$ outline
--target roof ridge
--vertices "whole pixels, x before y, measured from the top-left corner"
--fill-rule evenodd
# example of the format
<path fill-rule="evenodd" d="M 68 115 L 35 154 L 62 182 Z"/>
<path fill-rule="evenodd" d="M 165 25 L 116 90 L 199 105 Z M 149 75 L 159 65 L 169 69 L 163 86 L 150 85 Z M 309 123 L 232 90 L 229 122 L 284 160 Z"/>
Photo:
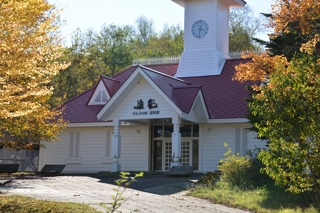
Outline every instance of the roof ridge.
<path fill-rule="evenodd" d="M 198 85 L 194 85 L 180 86 L 172 86 L 173 89 L 181 89 L 196 88 L 200 88 L 203 86 L 199 84 Z"/>
<path fill-rule="evenodd" d="M 131 68 L 136 67 L 138 67 L 138 65 L 133 65 L 119 72 L 112 76 L 112 78 L 114 78 L 122 73 L 123 73 Z"/>
<path fill-rule="evenodd" d="M 179 81 L 187 84 L 192 85 L 192 83 L 190 83 L 178 78 L 176 78 L 167 74 L 160 72 L 151 68 L 147 67 L 144 66 L 139 64 L 138 67 L 140 67 L 144 69 L 146 69 L 150 71 L 164 76 L 167 77 L 171 78 L 171 79 Z"/>
<path fill-rule="evenodd" d="M 95 89 L 97 85 L 93 86 L 92 87 L 77 95 L 63 103 L 61 106 L 63 106 L 77 98 L 89 92 L 91 91 L 89 90 Z"/>
<path fill-rule="evenodd" d="M 245 60 L 252 60 L 252 58 L 228 58 L 230 59 L 226 59 L 226 61 L 232 61 Z"/>
<path fill-rule="evenodd" d="M 121 82 L 111 77 L 107 76 L 101 74 L 100 76 L 103 78 L 105 78 L 109 80 L 115 81 L 119 83 Z"/>

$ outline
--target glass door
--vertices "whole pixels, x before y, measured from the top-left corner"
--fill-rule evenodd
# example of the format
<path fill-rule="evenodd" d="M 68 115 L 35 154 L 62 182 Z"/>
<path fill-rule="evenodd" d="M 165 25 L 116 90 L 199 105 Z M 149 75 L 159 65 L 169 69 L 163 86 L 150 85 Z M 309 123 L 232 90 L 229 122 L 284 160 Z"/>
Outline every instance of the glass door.
<path fill-rule="evenodd" d="M 153 146 L 152 155 L 152 170 L 159 171 L 169 171 L 172 160 L 172 140 L 173 124 L 167 124 L 163 120 L 155 122 L 154 120 L 154 125 L 151 126 L 152 130 L 152 148 Z M 184 166 L 194 166 L 194 170 L 198 170 L 199 158 L 198 154 L 199 150 L 199 125 L 193 124 L 185 124 L 180 127 L 180 131 L 182 139 L 181 144 L 181 154 L 180 163 Z"/>
<path fill-rule="evenodd" d="M 165 150 L 164 163 L 164 169 L 165 171 L 169 171 L 170 169 L 170 167 L 172 159 L 172 142 L 170 141 L 165 141 L 164 144 L 165 144 L 164 146 Z"/>
<path fill-rule="evenodd" d="M 155 140 L 153 145 L 154 147 L 154 156 L 153 163 L 154 161 L 153 170 L 160 170 L 161 172 L 162 168 L 162 152 L 163 154 L 162 149 L 162 140 Z"/>

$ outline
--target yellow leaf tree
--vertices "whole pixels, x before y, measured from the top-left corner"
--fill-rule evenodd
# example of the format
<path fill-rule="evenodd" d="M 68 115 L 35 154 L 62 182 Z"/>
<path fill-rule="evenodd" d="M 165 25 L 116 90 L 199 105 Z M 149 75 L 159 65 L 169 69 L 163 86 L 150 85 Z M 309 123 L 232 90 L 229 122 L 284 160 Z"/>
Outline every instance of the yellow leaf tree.
<path fill-rule="evenodd" d="M 55 141 L 59 132 L 64 128 L 65 124 L 61 117 L 62 111 L 57 109 L 51 110 L 48 108 L 47 101 L 51 94 L 53 89 L 50 85 L 50 81 L 59 71 L 66 68 L 68 64 L 55 61 L 61 56 L 62 39 L 58 32 L 60 24 L 58 14 L 60 12 L 45 0 L 0 0 L 0 120 L 1 124 L 0 141 L 5 147 L 22 147 L 28 144 L 38 143 L 42 140 Z"/>

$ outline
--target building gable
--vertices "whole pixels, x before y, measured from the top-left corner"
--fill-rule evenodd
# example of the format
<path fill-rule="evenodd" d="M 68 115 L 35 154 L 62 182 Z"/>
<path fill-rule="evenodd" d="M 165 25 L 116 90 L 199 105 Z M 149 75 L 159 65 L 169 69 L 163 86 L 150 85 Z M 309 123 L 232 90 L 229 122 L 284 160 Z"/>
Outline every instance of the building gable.
<path fill-rule="evenodd" d="M 143 77 L 133 89 L 132 89 L 128 95 L 122 102 L 116 110 L 112 113 L 108 119 L 112 119 L 113 117 L 117 117 L 121 120 L 149 119 L 153 119 L 166 117 L 170 117 L 170 114 L 177 113 L 164 97 Z"/>
<path fill-rule="evenodd" d="M 116 116 L 115 112 L 121 111 L 123 107 L 127 108 L 129 111 L 129 108 L 123 104 L 127 97 L 135 90 L 139 90 L 137 86 L 142 85 L 141 81 L 146 83 L 143 85 L 147 87 L 139 92 L 143 96 L 149 92 L 154 92 L 153 96 L 154 95 L 159 95 L 156 97 L 166 100 L 167 104 L 171 106 L 171 112 L 181 114 L 181 111 L 170 99 L 154 82 L 155 79 L 151 77 L 144 72 L 142 67 L 137 67 L 136 69 L 123 85 L 97 115 L 98 119 L 105 120 L 112 119 L 112 116 Z M 145 109 L 148 107 L 149 100 L 151 105 L 154 98 L 150 93 L 149 98 L 145 96 L 143 101 L 138 95 L 131 97 L 135 100 L 131 100 L 130 104 L 130 108 L 133 110 L 139 110 L 138 103 L 138 99 Z M 135 115 L 132 110 L 130 116 L 127 112 L 128 119 L 133 118 L 132 116 L 136 115 L 135 118 L 138 118 L 136 113 Z M 156 117 L 160 117 L 156 114 L 152 114 L 151 118 Z M 151 111 L 148 111 L 148 112 L 150 116 Z M 155 74 L 160 75 L 159 72 Z M 136 106 L 136 109 L 133 107 Z M 142 101 L 141 103 L 140 98 Z"/>
<path fill-rule="evenodd" d="M 103 105 L 107 103 L 107 102 L 110 98 L 110 96 L 102 80 L 100 79 L 98 84 L 95 89 L 88 103 L 88 105 Z"/>

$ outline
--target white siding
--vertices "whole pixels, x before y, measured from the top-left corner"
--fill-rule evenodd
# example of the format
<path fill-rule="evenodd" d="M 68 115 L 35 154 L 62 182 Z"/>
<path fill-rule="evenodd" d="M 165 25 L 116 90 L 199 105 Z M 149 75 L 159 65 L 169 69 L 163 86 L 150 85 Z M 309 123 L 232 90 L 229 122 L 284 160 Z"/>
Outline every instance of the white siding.
<path fill-rule="evenodd" d="M 168 103 L 150 83 L 145 79 L 141 79 L 137 85 L 121 104 L 118 107 L 115 111 L 110 117 L 111 118 L 115 117 L 119 117 L 120 121 L 122 119 L 128 120 L 133 119 L 158 118 L 172 117 L 175 111 Z M 154 99 L 158 106 L 157 108 L 149 109 L 147 105 L 149 99 Z M 144 101 L 144 109 L 140 110 L 134 109 L 134 107 L 140 99 Z M 155 115 L 150 115 L 150 111 L 159 111 L 159 114 Z M 132 115 L 136 112 L 138 113 L 142 112 L 146 112 L 146 115 Z"/>
<path fill-rule="evenodd" d="M 202 170 L 205 171 L 213 171 L 217 170 L 217 167 L 219 163 L 219 160 L 224 157 L 224 153 L 226 153 L 227 149 L 228 148 L 224 147 L 224 142 L 228 143 L 229 147 L 234 147 L 234 140 L 235 142 L 234 133 L 234 128 L 230 127 L 232 125 L 203 125 L 201 142 L 203 143 L 202 146 Z"/>
<path fill-rule="evenodd" d="M 217 21 L 218 19 L 217 26 L 217 42 L 216 40 L 217 50 L 219 51 L 226 55 L 230 54 L 229 53 L 229 47 L 228 49 L 229 40 L 229 7 L 223 4 L 219 0 L 218 5 L 218 15 Z"/>
<path fill-rule="evenodd" d="M 185 38 L 184 43 L 184 51 L 182 55 L 176 77 L 200 76 L 213 75 L 219 75 L 221 72 L 223 63 L 225 58 L 228 58 L 229 26 L 229 7 L 220 1 L 196 1 L 194 0 L 185 2 L 185 19 L 184 34 Z M 205 20 L 208 24 L 209 29 L 207 35 L 200 39 L 194 37 L 191 31 L 192 25 L 198 20 Z"/>
<path fill-rule="evenodd" d="M 66 131 L 61 133 L 60 134 L 59 136 L 60 140 L 54 143 L 50 142 L 43 142 L 41 143 L 45 146 L 40 150 L 42 157 L 42 161 L 41 163 L 42 167 L 46 164 L 65 164 L 65 161 L 69 154 L 69 148 L 70 132 Z M 42 169 L 41 167 L 40 170 Z"/>
<path fill-rule="evenodd" d="M 205 2 L 203 1 L 199 2 L 195 1 L 186 2 L 185 9 L 185 31 L 184 29 L 185 37 L 185 43 L 184 50 L 185 52 L 192 51 L 197 51 L 209 49 L 216 49 L 216 28 L 217 16 L 216 1 L 209 1 Z M 204 37 L 200 39 L 194 37 L 191 30 L 193 24 L 198 20 L 203 20 L 207 22 L 209 27 L 208 34 Z"/>
<path fill-rule="evenodd" d="M 112 159 L 107 157 L 106 147 L 111 145 L 106 141 L 107 132 L 112 133 L 113 127 L 89 127 L 79 129 L 67 128 L 66 131 L 60 134 L 61 140 L 55 143 L 45 143 L 46 148 L 41 150 L 41 163 L 42 167 L 46 164 L 67 164 L 63 173 L 93 173 L 101 171 L 110 171 L 110 163 L 112 163 Z M 255 134 L 246 130 L 247 124 L 239 125 L 235 126 L 231 124 L 200 124 L 199 153 L 200 171 L 216 171 L 220 158 L 224 158 L 227 148 L 223 146 L 226 141 L 234 153 L 237 148 L 241 150 L 245 147 L 253 150 L 256 146 L 261 148 L 265 146 L 265 142 L 257 139 Z M 123 126 L 120 128 L 121 140 L 121 155 L 120 162 L 122 171 L 148 171 L 150 167 L 150 134 L 148 125 L 144 126 L 135 125 L 137 126 Z M 66 160 L 69 156 L 69 149 L 70 131 L 80 131 L 80 151 L 79 156 L 81 159 L 81 163 L 66 163 Z M 247 141 L 243 144 L 236 145 L 236 133 L 237 131 L 241 141 Z"/>
<path fill-rule="evenodd" d="M 190 121 L 195 122 L 199 121 L 197 119 L 197 117 L 195 111 L 195 110 L 196 109 L 192 108 L 189 113 L 190 114 L 186 114 L 188 115 L 182 118 L 188 120 Z"/>
<path fill-rule="evenodd" d="M 113 128 L 83 128 L 80 132 L 80 149 L 79 158 L 81 159 L 81 163 L 66 163 L 69 156 L 69 150 L 70 132 L 72 128 L 67 129 L 66 131 L 60 134 L 61 140 L 55 143 L 45 142 L 45 149 L 41 149 L 42 159 L 41 165 L 50 164 L 66 164 L 66 166 L 62 173 L 93 173 L 101 171 L 110 171 L 110 163 L 112 163 L 112 157 L 108 160 L 106 146 L 110 147 L 110 143 L 108 144 L 106 139 L 107 135 L 107 132 L 112 132 Z M 131 126 L 129 127 L 121 127 L 120 132 L 122 141 L 121 144 L 121 156 L 120 161 L 123 171 L 148 171 L 149 142 L 149 131 L 148 126 Z"/>
<path fill-rule="evenodd" d="M 224 158 L 224 154 L 226 153 L 228 148 L 224 147 L 224 142 L 227 142 L 229 148 L 231 148 L 234 153 L 239 150 L 241 154 L 244 154 L 247 150 L 256 148 L 255 146 L 263 148 L 267 144 L 263 141 L 256 139 L 256 134 L 246 130 L 247 124 L 245 124 L 241 127 L 240 125 L 236 127 L 231 124 L 203 124 L 201 131 L 202 138 L 200 138 L 202 156 L 200 156 L 200 160 L 202 165 L 202 172 L 210 171 L 214 171 L 218 169 L 217 167 L 219 163 L 220 159 Z M 240 142 L 240 144 L 235 143 Z M 236 137 L 240 137 L 237 139 Z"/>
<path fill-rule="evenodd" d="M 198 96 L 193 108 L 196 117 L 200 124 L 201 122 L 205 123 L 207 120 L 206 108 L 205 103 L 203 103 L 201 102 L 201 98 Z"/>
<path fill-rule="evenodd" d="M 122 127 L 120 131 L 122 143 L 121 141 L 121 157 L 119 162 L 123 171 L 149 171 L 149 161 L 150 163 L 149 156 L 150 148 L 149 141 L 149 126 L 129 126 L 127 127 Z"/>

